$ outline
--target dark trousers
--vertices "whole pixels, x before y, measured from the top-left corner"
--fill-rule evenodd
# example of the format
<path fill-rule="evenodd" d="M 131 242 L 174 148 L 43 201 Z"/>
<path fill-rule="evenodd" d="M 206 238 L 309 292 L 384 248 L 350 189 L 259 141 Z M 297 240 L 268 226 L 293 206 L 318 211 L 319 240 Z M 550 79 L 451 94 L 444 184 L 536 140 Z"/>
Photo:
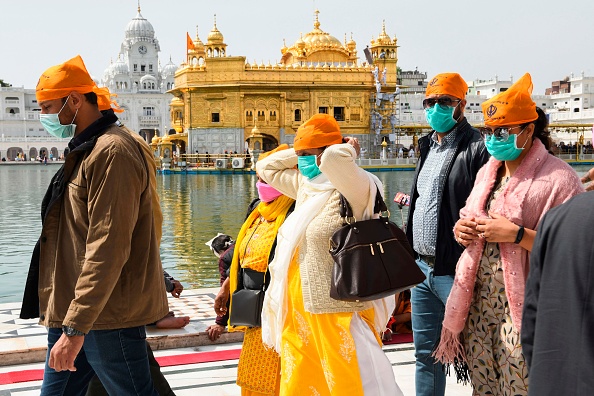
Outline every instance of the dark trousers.
<path fill-rule="evenodd" d="M 85 337 L 83 346 L 74 363 L 77 371 L 56 371 L 48 366 L 50 351 L 62 334 L 62 330 L 57 328 L 48 328 L 48 351 L 41 390 L 41 396 L 80 396 L 85 395 L 89 383 L 92 377 L 97 374 L 110 395 L 127 396 L 158 396 L 151 379 L 146 346 L 146 335 L 144 326 L 130 328 L 109 330 L 92 330 Z"/>
<path fill-rule="evenodd" d="M 160 396 L 175 396 L 175 394 L 164 376 L 158 363 L 155 358 L 150 345 L 146 343 L 147 352 L 149 363 L 150 371 L 154 386 Z M 86 396 L 108 396 L 107 392 L 103 386 L 97 375 L 95 375 L 91 380 L 89 384 Z"/>

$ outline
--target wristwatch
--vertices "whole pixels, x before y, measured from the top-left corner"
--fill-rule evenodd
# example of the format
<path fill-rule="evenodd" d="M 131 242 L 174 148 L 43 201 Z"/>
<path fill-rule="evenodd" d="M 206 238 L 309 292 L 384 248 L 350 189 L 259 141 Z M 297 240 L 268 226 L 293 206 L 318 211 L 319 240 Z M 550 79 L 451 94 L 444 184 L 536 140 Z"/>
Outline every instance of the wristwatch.
<path fill-rule="evenodd" d="M 516 238 L 514 242 L 515 244 L 519 244 L 523 238 L 525 229 L 524 230 L 524 226 L 519 226 L 518 232 L 517 233 Z"/>
<path fill-rule="evenodd" d="M 68 326 L 62 326 L 63 333 L 67 336 L 69 337 L 76 336 L 83 336 L 86 334 L 81 331 L 80 331 Z"/>

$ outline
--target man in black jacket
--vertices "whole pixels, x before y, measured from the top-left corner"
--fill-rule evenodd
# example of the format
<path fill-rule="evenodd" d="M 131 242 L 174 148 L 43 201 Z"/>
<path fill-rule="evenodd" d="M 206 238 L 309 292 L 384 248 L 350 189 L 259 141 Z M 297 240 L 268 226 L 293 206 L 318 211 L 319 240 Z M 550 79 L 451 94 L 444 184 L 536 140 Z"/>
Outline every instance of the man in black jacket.
<path fill-rule="evenodd" d="M 594 335 L 592 331 L 594 327 L 594 240 L 592 233 L 594 192 L 586 192 L 549 211 L 541 220 L 530 257 L 530 269 L 526 285 L 521 337 L 523 351 L 529 370 L 529 395 L 591 395 L 594 388 Z"/>
<path fill-rule="evenodd" d="M 488 155 L 481 136 L 468 122 L 464 116 L 465 100 L 467 85 L 458 73 L 444 73 L 436 76 L 429 82 L 423 104 L 427 120 L 433 130 L 427 135 L 419 139 L 420 156 L 411 193 L 411 201 L 407 226 L 407 236 L 416 253 L 418 264 L 426 276 L 426 280 L 411 291 L 412 317 L 416 362 L 416 395 L 445 395 L 445 376 L 442 365 L 436 362 L 431 355 L 440 335 L 446 302 L 453 283 L 456 265 L 464 248 L 457 243 L 452 231 L 459 217 L 459 213 L 472 189 L 477 172 L 488 161 Z"/>

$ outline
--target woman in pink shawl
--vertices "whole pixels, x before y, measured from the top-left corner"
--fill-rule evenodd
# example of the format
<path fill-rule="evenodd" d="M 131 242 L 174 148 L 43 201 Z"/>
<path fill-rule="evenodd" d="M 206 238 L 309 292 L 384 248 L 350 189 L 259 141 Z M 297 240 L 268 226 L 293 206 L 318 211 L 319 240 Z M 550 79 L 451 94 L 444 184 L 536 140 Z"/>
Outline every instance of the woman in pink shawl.
<path fill-rule="evenodd" d="M 482 104 L 486 128 L 482 129 L 486 147 L 492 157 L 479 172 L 472 191 L 453 230 L 457 241 L 466 248 L 457 265 L 453 289 L 447 302 L 440 343 L 435 352 L 436 357 L 440 362 L 453 364 L 459 379 L 471 381 L 475 395 L 526 395 L 528 390 L 527 370 L 520 342 L 520 335 L 525 283 L 529 268 L 529 257 L 539 221 L 547 211 L 583 191 L 579 177 L 571 167 L 548 152 L 551 144 L 546 115 L 531 99 L 532 85 L 530 74 L 526 74 L 505 91 Z"/>

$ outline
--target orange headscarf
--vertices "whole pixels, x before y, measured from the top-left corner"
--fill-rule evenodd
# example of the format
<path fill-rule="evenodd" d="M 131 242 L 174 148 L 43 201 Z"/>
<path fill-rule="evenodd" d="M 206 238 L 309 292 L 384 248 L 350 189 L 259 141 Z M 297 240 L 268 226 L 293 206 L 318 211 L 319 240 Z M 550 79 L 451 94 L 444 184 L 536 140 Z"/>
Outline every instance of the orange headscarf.
<path fill-rule="evenodd" d="M 272 150 L 259 154 L 258 160 L 261 160 L 274 153 L 284 150 L 289 149 L 289 148 L 288 144 L 282 144 Z"/>
<path fill-rule="evenodd" d="M 435 94 L 440 95 L 450 95 L 462 100 L 465 98 L 468 88 L 467 84 L 461 76 L 457 73 L 441 73 L 432 78 L 429 82 L 426 91 L 426 96 Z"/>
<path fill-rule="evenodd" d="M 491 126 L 496 126 L 520 124 L 528 123 L 537 119 L 536 104 L 531 98 L 533 87 L 530 74 L 526 73 L 509 88 L 505 91 L 484 102 L 482 106 L 485 124 Z"/>
<path fill-rule="evenodd" d="M 324 147 L 335 144 L 342 143 L 342 136 L 340 132 L 340 128 L 334 117 L 327 114 L 316 114 L 299 127 L 294 142 L 294 150 L 300 150 L 318 148 Z"/>
<path fill-rule="evenodd" d="M 111 100 L 111 95 L 108 88 L 99 88 L 91 78 L 80 55 L 77 56 L 61 64 L 49 68 L 40 76 L 36 89 L 36 97 L 38 101 L 54 100 L 66 97 L 73 91 L 83 94 L 93 92 L 97 95 L 97 99 L 99 110 L 107 110 L 111 108 L 118 113 L 124 111 L 119 108 L 116 102 Z"/>

